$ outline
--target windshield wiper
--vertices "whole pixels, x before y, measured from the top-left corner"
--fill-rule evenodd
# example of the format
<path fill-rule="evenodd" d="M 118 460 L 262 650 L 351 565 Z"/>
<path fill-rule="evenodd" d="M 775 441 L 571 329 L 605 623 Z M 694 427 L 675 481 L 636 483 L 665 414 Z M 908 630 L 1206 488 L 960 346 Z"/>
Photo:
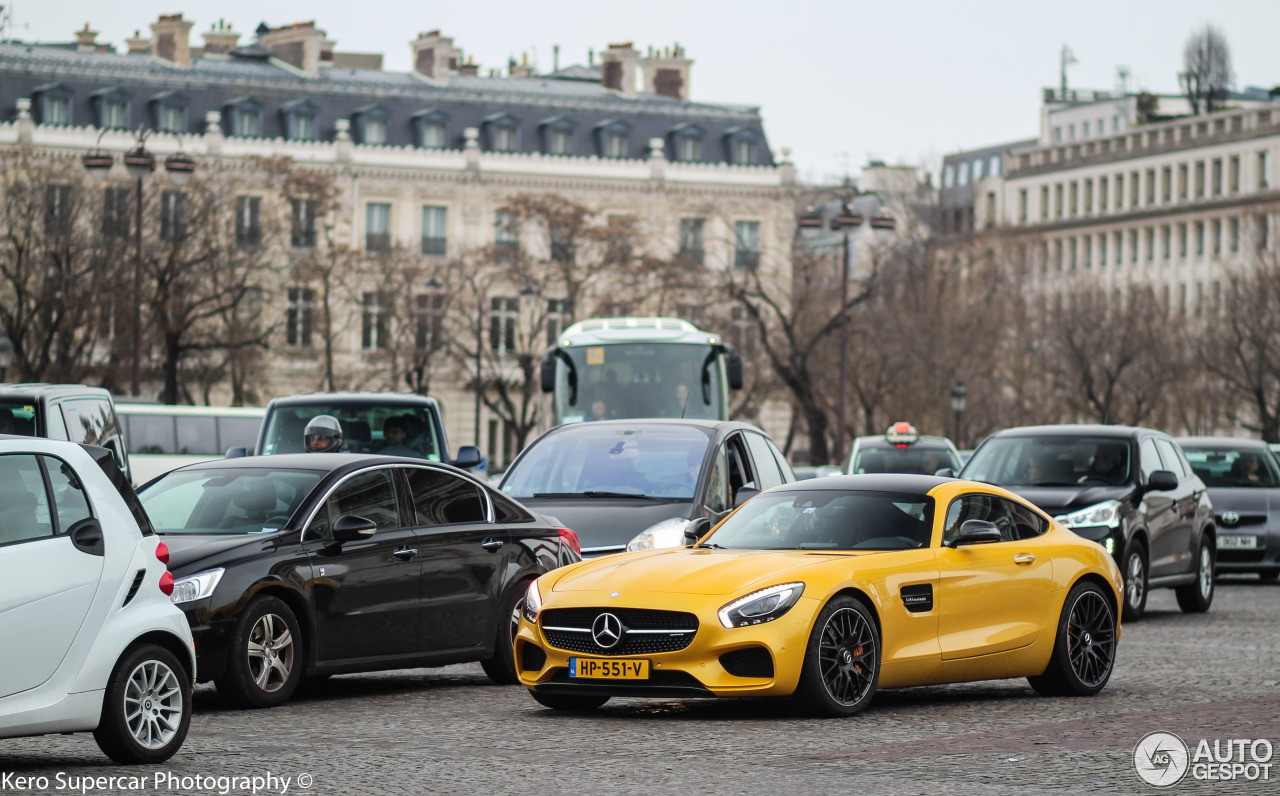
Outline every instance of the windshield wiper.
<path fill-rule="evenodd" d="M 588 490 L 581 492 L 566 492 L 534 493 L 533 498 L 566 498 L 589 497 L 613 497 L 648 500 L 656 500 L 661 499 L 648 495 L 642 494 L 594 490 Z"/>
<path fill-rule="evenodd" d="M 707 542 L 696 545 L 696 547 L 702 549 L 728 549 L 713 542 Z"/>

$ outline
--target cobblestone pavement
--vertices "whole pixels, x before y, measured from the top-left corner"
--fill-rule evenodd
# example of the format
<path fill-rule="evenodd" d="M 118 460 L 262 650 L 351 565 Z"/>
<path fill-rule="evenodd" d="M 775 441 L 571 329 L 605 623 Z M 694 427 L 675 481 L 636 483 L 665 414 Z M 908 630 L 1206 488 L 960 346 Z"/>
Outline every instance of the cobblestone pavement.
<path fill-rule="evenodd" d="M 1167 793 L 1280 794 L 1280 585 L 1241 579 L 1223 582 L 1209 615 L 1181 615 L 1170 591 L 1152 592 L 1146 620 L 1125 626 L 1117 669 L 1107 689 L 1093 698 L 1041 698 L 1020 679 L 883 692 L 862 716 L 846 720 L 801 719 L 774 702 L 614 700 L 592 716 L 565 715 L 542 709 L 521 688 L 491 686 L 477 665 L 339 677 L 306 688 L 288 705 L 267 711 L 225 710 L 211 687 L 197 689 L 197 711 L 185 747 L 160 769 L 110 767 L 88 734 L 0 741 L 0 775 L 45 776 L 53 793 L 80 792 L 75 777 L 133 775 L 147 777 L 145 786 L 90 789 L 94 793 L 210 794 L 220 792 L 216 781 L 185 788 L 181 777 L 292 776 L 289 792 L 322 794 L 515 793 L 644 794 L 742 793 L 857 794 L 1157 793 L 1133 772 L 1133 747 L 1148 731 L 1174 731 L 1193 746 L 1202 739 L 1267 738 L 1277 746 L 1271 782 L 1193 782 L 1190 775 Z M 313 777 L 310 789 L 298 787 L 301 773 Z M 234 786 L 222 792 L 251 792 Z"/>

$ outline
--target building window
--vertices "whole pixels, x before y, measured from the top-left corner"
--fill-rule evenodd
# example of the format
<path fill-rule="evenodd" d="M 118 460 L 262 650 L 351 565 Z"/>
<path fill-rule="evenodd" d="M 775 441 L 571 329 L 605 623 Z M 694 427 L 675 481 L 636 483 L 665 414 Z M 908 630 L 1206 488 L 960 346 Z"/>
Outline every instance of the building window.
<path fill-rule="evenodd" d="M 1019 223 L 1026 224 L 1028 220 L 1028 206 L 1029 202 L 1027 189 L 1020 189 L 1019 194 Z"/>
<path fill-rule="evenodd" d="M 1229 222 L 1229 245 L 1230 251 L 1234 253 L 1239 251 L 1239 219 L 1236 217 L 1232 217 Z"/>
<path fill-rule="evenodd" d="M 1124 206 L 1124 176 L 1122 173 L 1115 176 L 1115 200 L 1114 204 L 1117 211 L 1121 211 Z"/>
<path fill-rule="evenodd" d="M 1079 246 L 1076 238 L 1072 237 L 1068 242 L 1068 271 L 1075 271 L 1077 267 L 1078 253 Z"/>
<path fill-rule="evenodd" d="M 1179 253 L 1179 258 L 1184 260 L 1187 256 L 1188 250 L 1188 228 L 1186 223 L 1181 223 L 1178 225 Z"/>
<path fill-rule="evenodd" d="M 1075 181 L 1071 181 L 1069 188 L 1069 211 L 1072 218 L 1078 214 L 1079 183 Z"/>
<path fill-rule="evenodd" d="M 518 298 L 495 297 L 491 299 L 490 318 L 490 349 L 494 352 L 500 354 L 513 354 L 517 352 Z"/>
<path fill-rule="evenodd" d="M 1059 183 L 1054 186 L 1054 214 L 1056 218 L 1063 218 L 1065 209 L 1064 204 L 1064 187 L 1062 183 Z"/>
<path fill-rule="evenodd" d="M 128 187 L 112 186 L 104 189 L 104 196 L 102 220 L 103 224 L 102 229 L 104 236 L 111 238 L 126 238 L 130 233 L 132 225 L 132 215 L 133 209 L 132 192 Z"/>
<path fill-rule="evenodd" d="M 438 206 L 423 206 L 422 211 L 422 239 L 421 250 L 423 255 L 442 255 L 446 253 L 446 228 L 447 208 Z"/>
<path fill-rule="evenodd" d="M 419 351 L 432 351 L 444 343 L 443 327 L 447 297 L 438 293 L 416 295 L 415 300 L 415 348 Z"/>
<path fill-rule="evenodd" d="M 1221 254 L 1222 230 L 1222 223 L 1221 219 L 1214 219 L 1212 222 L 1212 237 L 1213 253 L 1215 256 Z"/>
<path fill-rule="evenodd" d="M 60 95 L 46 95 L 41 96 L 41 123 L 52 125 L 71 125 L 72 113 L 72 104 L 70 96 Z"/>
<path fill-rule="evenodd" d="M 1082 138 L 1088 138 L 1090 134 L 1090 122 L 1085 120 L 1082 124 Z"/>
<path fill-rule="evenodd" d="M 1105 232 L 1097 236 L 1098 254 L 1098 259 L 1099 267 L 1103 269 L 1106 265 L 1107 259 L 1107 236 Z"/>
<path fill-rule="evenodd" d="M 318 140 L 318 125 L 317 120 L 319 109 L 309 101 L 303 100 L 286 105 L 286 133 L 289 140 L 309 141 Z"/>
<path fill-rule="evenodd" d="M 1123 260 L 1122 246 L 1123 232 L 1117 231 L 1113 233 L 1114 251 L 1114 264 L 1118 266 L 1122 264 Z"/>
<path fill-rule="evenodd" d="M 1041 187 L 1040 200 L 1041 220 L 1048 220 L 1050 213 L 1050 187 L 1046 185 Z"/>
<path fill-rule="evenodd" d="M 52 236 L 63 236 L 71 231 L 73 217 L 73 189 L 71 185 L 49 185 L 46 187 L 45 228 L 46 234 Z"/>
<path fill-rule="evenodd" d="M 518 148 L 518 141 L 517 128 L 510 126 L 496 126 L 493 130 L 493 140 L 492 147 L 493 151 L 502 152 L 515 152 Z"/>
<path fill-rule="evenodd" d="M 1188 199 L 1189 193 L 1189 182 L 1188 167 L 1186 163 L 1178 165 L 1178 195 L 1180 200 L 1184 201 Z"/>
<path fill-rule="evenodd" d="M 237 245 L 246 248 L 252 248 L 260 245 L 262 235 L 260 223 L 260 216 L 261 198 L 254 196 L 241 196 L 236 198 L 236 237 Z"/>
<path fill-rule="evenodd" d="M 312 199 L 296 199 L 291 201 L 292 211 L 291 240 L 291 248 L 302 249 L 314 248 L 316 244 L 316 201 Z"/>
<path fill-rule="evenodd" d="M 1139 259 L 1139 252 L 1138 248 L 1139 240 L 1139 235 L 1137 230 L 1130 230 L 1129 238 L 1130 254 L 1130 262 L 1136 264 Z"/>
<path fill-rule="evenodd" d="M 236 124 L 235 135 L 242 137 L 261 137 L 261 116 L 259 112 L 242 111 L 236 113 Z"/>
<path fill-rule="evenodd" d="M 605 156 L 611 158 L 623 158 L 627 157 L 628 151 L 628 138 L 626 134 L 618 133 L 607 133 L 605 137 Z"/>
<path fill-rule="evenodd" d="M 704 229 L 705 221 L 701 218 L 684 218 L 679 221 L 679 237 L 678 244 L 680 257 L 700 265 L 704 263 Z"/>
<path fill-rule="evenodd" d="M 293 287 L 287 290 L 287 306 L 285 323 L 286 329 L 286 345 L 293 347 L 311 347 L 314 324 L 315 291 L 309 288 Z"/>
<path fill-rule="evenodd" d="M 758 147 L 756 141 L 742 140 L 737 140 L 734 146 L 734 163 L 740 165 L 752 165 L 756 164 Z"/>
<path fill-rule="evenodd" d="M 1269 188 L 1269 162 L 1270 160 L 1268 151 L 1263 151 L 1258 153 L 1257 163 L 1258 173 L 1258 190 L 1266 190 Z"/>
<path fill-rule="evenodd" d="M 1093 180 L 1089 179 L 1084 181 L 1083 186 L 1083 209 L 1085 215 L 1093 215 Z"/>
<path fill-rule="evenodd" d="M 186 107 L 175 104 L 160 104 L 157 110 L 157 130 L 181 133 L 186 131 Z"/>
<path fill-rule="evenodd" d="M 1166 204 L 1172 202 L 1173 190 L 1173 173 L 1171 167 L 1163 167 L 1161 174 L 1161 192 L 1162 202 Z"/>
<path fill-rule="evenodd" d="M 1212 195 L 1217 196 L 1221 195 L 1223 191 L 1223 163 L 1220 157 L 1212 160 Z"/>
<path fill-rule="evenodd" d="M 363 138 L 362 143 L 369 145 L 385 145 L 387 142 L 388 130 L 388 124 L 386 119 L 376 118 L 369 118 L 364 120 L 363 125 Z"/>
<path fill-rule="evenodd" d="M 1064 249 L 1063 242 L 1060 238 L 1054 241 L 1054 262 L 1055 270 L 1059 272 L 1063 271 L 1064 265 Z"/>
<path fill-rule="evenodd" d="M 103 103 L 102 120 L 102 126 L 108 128 L 127 128 L 129 124 L 129 103 L 121 100 L 108 100 Z"/>
<path fill-rule="evenodd" d="M 1113 122 L 1112 129 L 1113 133 L 1119 133 L 1122 128 L 1122 121 L 1120 115 L 1114 115 L 1112 122 Z"/>
<path fill-rule="evenodd" d="M 1264 215 L 1256 216 L 1256 248 L 1260 251 L 1264 251 L 1269 248 L 1269 231 L 1268 218 Z"/>
<path fill-rule="evenodd" d="M 1230 194 L 1235 194 L 1240 192 L 1240 158 L 1237 156 L 1232 156 L 1229 161 L 1228 186 Z"/>
<path fill-rule="evenodd" d="M 363 350 L 381 350 L 387 348 L 389 341 L 390 314 L 388 308 L 387 296 L 377 292 L 364 292 L 362 296 L 361 339 L 361 345 Z"/>
<path fill-rule="evenodd" d="M 1140 173 L 1136 171 L 1130 173 L 1130 208 L 1136 208 L 1139 206 L 1140 194 Z"/>
<path fill-rule="evenodd" d="M 494 243 L 500 249 L 511 251 L 517 250 L 519 243 L 519 231 L 516 218 L 507 210 L 497 210 L 495 214 L 495 234 Z"/>
<path fill-rule="evenodd" d="M 562 226 L 552 226 L 549 230 L 549 254 L 552 262 L 563 264 L 568 264 L 574 262 L 575 254 L 575 242 L 572 231 Z M 613 255 L 611 246 L 608 255 Z"/>
<path fill-rule="evenodd" d="M 737 221 L 735 225 L 735 251 L 734 264 L 737 269 L 754 270 L 759 267 L 760 253 L 760 224 L 756 221 Z"/>
<path fill-rule="evenodd" d="M 1001 172 L 1001 155 L 992 155 L 989 160 L 988 172 L 989 176 L 999 176 Z"/>
<path fill-rule="evenodd" d="M 565 156 L 573 154 L 573 148 L 574 138 L 572 130 L 562 129 L 551 129 L 549 136 L 549 154 Z"/>
<path fill-rule="evenodd" d="M 1195 198 L 1203 198 L 1205 194 L 1205 164 L 1202 160 L 1195 163 Z"/>
<path fill-rule="evenodd" d="M 973 160 L 972 168 L 973 172 L 973 179 L 975 183 L 979 182 L 983 177 L 984 161 L 980 159 Z"/>
<path fill-rule="evenodd" d="M 1062 132 L 1062 128 L 1059 126 L 1055 126 L 1053 129 L 1053 141 L 1057 143 L 1061 143 L 1063 139 Z"/>
<path fill-rule="evenodd" d="M 1161 226 L 1161 252 L 1163 260 L 1170 260 L 1172 255 L 1172 228 L 1168 225 Z"/>
<path fill-rule="evenodd" d="M 692 136 L 683 136 L 678 139 L 677 158 L 680 162 L 700 162 L 702 159 L 702 141 L 700 137 Z"/>
<path fill-rule="evenodd" d="M 949 164 L 944 167 L 942 179 L 942 188 L 949 188 L 953 187 L 955 180 L 955 169 L 954 165 Z"/>
<path fill-rule="evenodd" d="M 569 304 L 567 300 L 561 299 L 552 299 L 547 301 L 546 318 L 546 342 L 549 347 L 556 345 L 561 334 L 566 327 L 569 319 Z"/>
<path fill-rule="evenodd" d="M 1148 169 L 1146 172 L 1146 197 L 1145 206 L 1153 206 L 1156 202 L 1156 173 L 1155 169 Z"/>
<path fill-rule="evenodd" d="M 391 245 L 390 225 L 391 207 L 390 203 L 369 203 L 366 207 L 366 252 L 382 253 L 390 251 Z"/>
<path fill-rule="evenodd" d="M 444 123 L 425 123 L 422 128 L 422 147 L 427 148 L 444 148 L 446 144 L 446 129 Z"/>
<path fill-rule="evenodd" d="M 160 213 L 160 236 L 162 240 L 171 241 L 176 241 L 186 236 L 186 194 L 179 191 L 165 191 L 161 194 Z"/>
<path fill-rule="evenodd" d="M 968 184 L 969 180 L 969 161 L 962 161 L 958 166 L 958 171 L 957 184 L 960 186 L 964 186 Z"/>
<path fill-rule="evenodd" d="M 1205 252 L 1205 227 L 1203 221 L 1195 223 L 1195 230 L 1196 246 L 1195 253 L 1197 257 L 1203 256 Z"/>

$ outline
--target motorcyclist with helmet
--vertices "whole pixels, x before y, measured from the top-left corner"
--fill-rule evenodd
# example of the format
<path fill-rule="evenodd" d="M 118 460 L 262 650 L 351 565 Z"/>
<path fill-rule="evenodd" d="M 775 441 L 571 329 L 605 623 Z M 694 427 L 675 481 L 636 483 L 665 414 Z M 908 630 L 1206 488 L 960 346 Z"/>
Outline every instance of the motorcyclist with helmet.
<path fill-rule="evenodd" d="M 308 452 L 341 452 L 343 448 L 343 433 L 339 421 L 331 415 L 318 415 L 310 420 L 304 430 L 304 449 Z"/>

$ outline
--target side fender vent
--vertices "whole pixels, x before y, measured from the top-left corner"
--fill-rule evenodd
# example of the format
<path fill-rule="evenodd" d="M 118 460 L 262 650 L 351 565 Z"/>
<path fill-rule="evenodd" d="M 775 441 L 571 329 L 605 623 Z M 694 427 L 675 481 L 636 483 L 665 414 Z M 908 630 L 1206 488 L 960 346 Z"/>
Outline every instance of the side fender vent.
<path fill-rule="evenodd" d="M 907 611 L 914 613 L 922 613 L 932 611 L 934 603 L 933 588 L 932 584 L 916 584 L 901 587 L 900 594 L 903 604 Z"/>
<path fill-rule="evenodd" d="M 145 577 L 146 569 L 138 569 L 135 576 L 121 607 L 128 605 L 137 594 Z"/>

